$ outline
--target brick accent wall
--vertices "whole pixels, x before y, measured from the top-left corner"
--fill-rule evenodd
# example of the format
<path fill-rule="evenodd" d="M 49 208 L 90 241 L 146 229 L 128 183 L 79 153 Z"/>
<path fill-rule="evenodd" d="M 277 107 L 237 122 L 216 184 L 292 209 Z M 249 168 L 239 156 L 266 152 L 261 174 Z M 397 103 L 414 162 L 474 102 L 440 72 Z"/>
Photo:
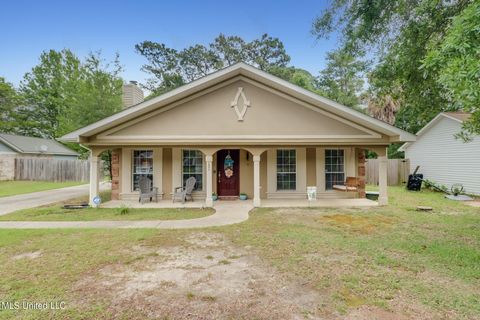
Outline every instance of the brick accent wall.
<path fill-rule="evenodd" d="M 120 173 L 121 153 L 121 149 L 115 149 L 113 150 L 112 151 L 112 176 L 111 195 L 111 199 L 114 200 L 119 200 L 120 186 Z"/>
<path fill-rule="evenodd" d="M 358 197 L 362 198 L 366 198 L 365 187 L 366 176 L 365 159 L 365 151 L 364 149 L 356 148 L 357 168 L 357 176 L 359 180 L 359 182 Z"/>

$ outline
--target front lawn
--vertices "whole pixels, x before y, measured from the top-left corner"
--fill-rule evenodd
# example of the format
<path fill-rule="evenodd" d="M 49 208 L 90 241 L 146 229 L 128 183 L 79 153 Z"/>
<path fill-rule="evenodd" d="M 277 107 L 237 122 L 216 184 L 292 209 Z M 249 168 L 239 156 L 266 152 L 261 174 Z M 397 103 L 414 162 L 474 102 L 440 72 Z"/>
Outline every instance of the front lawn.
<path fill-rule="evenodd" d="M 10 196 L 48 190 L 80 185 L 88 182 L 74 182 L 70 181 L 66 182 L 59 182 L 37 181 L 0 181 L 0 197 Z"/>
<path fill-rule="evenodd" d="M 385 207 L 358 209 L 323 209 L 305 208 L 257 209 L 251 212 L 250 220 L 240 224 L 199 230 L 157 230 L 151 229 L 121 230 L 1 230 L 0 236 L 0 301 L 64 301 L 67 309 L 54 311 L 8 310 L 0 311 L 0 319 L 21 319 L 58 318 L 65 319 L 104 318 L 143 319 L 147 318 L 182 319 L 198 318 L 287 319 L 295 318 L 362 319 L 480 319 L 480 209 L 444 199 L 441 194 L 430 192 L 410 193 L 401 188 L 389 187 L 391 205 Z M 418 205 L 433 206 L 434 212 L 419 212 L 414 209 Z"/>
<path fill-rule="evenodd" d="M 152 209 L 154 208 L 97 208 L 75 209 L 63 209 L 61 205 L 54 205 L 52 206 L 44 207 L 20 210 L 6 215 L 0 216 L 0 221 L 82 221 L 105 220 L 167 220 L 190 219 L 205 217 L 214 213 L 214 209 L 204 209 L 190 208 L 186 209 L 170 208 Z"/>
<path fill-rule="evenodd" d="M 118 208 L 96 208 L 74 209 L 64 209 L 63 204 L 78 204 L 88 202 L 88 196 L 83 196 L 76 198 L 61 202 L 40 207 L 20 210 L 4 215 L 0 215 L 0 221 L 83 221 L 106 220 L 169 220 L 192 219 L 208 216 L 214 213 L 214 209 L 206 208 L 202 209 L 192 208 L 181 209 L 173 208 L 130 208 L 126 207 Z M 111 193 L 108 189 L 108 191 L 101 192 L 102 203 L 109 201 L 111 198 Z"/>
<path fill-rule="evenodd" d="M 480 209 L 470 207 L 462 203 L 444 199 L 442 194 L 428 191 L 409 192 L 399 187 L 389 187 L 390 205 L 385 207 L 361 209 L 257 209 L 249 220 L 243 224 L 225 229 L 232 241 L 240 246 L 251 246 L 257 254 L 291 277 L 300 279 L 325 295 L 325 310 L 346 314 L 359 307 L 367 305 L 397 313 L 416 319 L 480 319 Z M 434 208 L 433 212 L 420 212 L 415 210 L 417 205 L 430 206 Z M 374 318 L 372 313 L 365 318 Z"/>

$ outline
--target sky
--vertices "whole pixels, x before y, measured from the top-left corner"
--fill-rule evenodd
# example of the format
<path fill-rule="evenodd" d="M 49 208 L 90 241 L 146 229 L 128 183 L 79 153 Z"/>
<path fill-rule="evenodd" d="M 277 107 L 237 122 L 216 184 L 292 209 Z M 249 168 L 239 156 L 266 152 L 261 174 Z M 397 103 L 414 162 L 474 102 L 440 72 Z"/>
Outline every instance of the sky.
<path fill-rule="evenodd" d="M 92 52 L 101 51 L 103 58 L 112 61 L 117 52 L 120 56 L 120 61 L 124 68 L 123 77 L 125 81 L 135 80 L 142 83 L 150 76 L 139 69 L 147 60 L 135 52 L 135 44 L 148 40 L 165 44 L 178 50 L 197 43 L 207 45 L 220 33 L 227 35 L 238 35 L 248 41 L 259 37 L 264 33 L 277 37 L 284 43 L 287 52 L 291 57 L 291 65 L 308 70 L 315 75 L 324 67 L 326 53 L 336 48 L 338 41 L 335 36 L 327 40 L 318 40 L 310 33 L 313 20 L 327 4 L 327 1 L 287 0 L 267 1 L 257 0 L 227 1 L 174 1 L 120 0 L 114 1 L 100 0 L 68 1 L 29 1 L 16 0 L 3 2 L 0 9 L 0 76 L 17 86 L 25 73 L 38 63 L 39 56 L 43 50 L 69 48 L 81 58 Z"/>

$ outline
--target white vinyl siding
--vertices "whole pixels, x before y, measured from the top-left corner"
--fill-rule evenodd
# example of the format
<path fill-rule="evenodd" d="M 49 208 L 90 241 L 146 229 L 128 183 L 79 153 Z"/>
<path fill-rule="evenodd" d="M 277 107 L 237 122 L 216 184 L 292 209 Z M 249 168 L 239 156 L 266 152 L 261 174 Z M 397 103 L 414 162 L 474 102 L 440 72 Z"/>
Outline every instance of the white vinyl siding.
<path fill-rule="evenodd" d="M 423 173 L 425 178 L 436 182 L 445 185 L 450 188 L 452 184 L 458 183 L 462 183 L 467 193 L 476 194 L 480 194 L 480 137 L 477 136 L 472 142 L 466 143 L 457 139 L 453 136 L 461 130 L 462 123 L 449 118 L 443 117 L 427 131 L 417 138 L 417 141 L 411 144 L 405 151 L 405 157 L 410 159 L 412 172 L 418 166 L 420 166 L 419 173 Z"/>

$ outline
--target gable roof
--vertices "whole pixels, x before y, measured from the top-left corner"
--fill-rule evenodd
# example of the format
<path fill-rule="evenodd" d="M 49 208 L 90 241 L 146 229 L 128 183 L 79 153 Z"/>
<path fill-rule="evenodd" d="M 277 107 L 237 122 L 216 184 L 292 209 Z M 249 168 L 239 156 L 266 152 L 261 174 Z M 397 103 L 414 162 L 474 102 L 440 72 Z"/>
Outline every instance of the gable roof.
<path fill-rule="evenodd" d="M 0 133 L 0 141 L 15 151 L 19 153 L 28 154 L 37 154 L 60 155 L 65 155 L 78 156 L 79 154 L 56 141 L 51 139 L 40 138 Z"/>
<path fill-rule="evenodd" d="M 471 113 L 463 112 L 445 112 L 440 114 L 444 114 L 442 115 L 452 118 L 461 122 L 468 120 L 471 116 Z"/>
<path fill-rule="evenodd" d="M 471 115 L 470 113 L 462 112 L 441 112 L 421 129 L 417 132 L 416 136 L 417 138 L 421 136 L 431 128 L 437 124 L 441 120 L 445 118 L 453 120 L 461 124 L 465 121 L 469 119 Z M 414 142 L 408 142 L 404 144 L 397 150 L 401 151 L 404 151 Z"/>
<path fill-rule="evenodd" d="M 157 97 L 143 102 L 123 110 L 113 115 L 70 133 L 63 136 L 58 140 L 72 142 L 80 142 L 80 137 L 89 137 L 116 126 L 129 120 L 135 118 L 211 87 L 236 76 L 244 76 L 287 94 L 303 101 L 309 104 L 376 131 L 391 137 L 398 137 L 396 141 L 415 141 L 415 135 L 409 133 L 396 127 L 323 97 L 275 76 L 244 63 L 237 63 L 175 89 Z"/>

